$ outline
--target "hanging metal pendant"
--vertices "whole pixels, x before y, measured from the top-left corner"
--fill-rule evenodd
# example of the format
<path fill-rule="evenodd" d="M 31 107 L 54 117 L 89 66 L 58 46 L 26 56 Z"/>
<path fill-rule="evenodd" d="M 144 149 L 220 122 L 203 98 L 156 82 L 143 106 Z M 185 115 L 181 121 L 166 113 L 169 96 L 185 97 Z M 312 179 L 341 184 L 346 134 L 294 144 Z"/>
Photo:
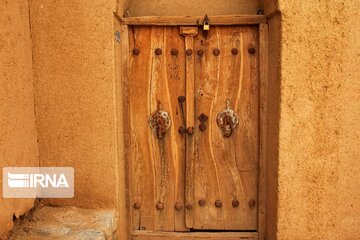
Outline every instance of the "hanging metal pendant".
<path fill-rule="evenodd" d="M 162 109 L 161 102 L 159 101 L 157 106 L 157 110 L 151 114 L 149 120 L 149 124 L 150 128 L 154 131 L 159 139 L 161 139 L 164 137 L 165 133 L 169 128 L 171 124 L 171 120 L 168 113 Z"/>
<path fill-rule="evenodd" d="M 230 107 L 230 102 L 227 98 L 226 103 L 226 107 L 227 107 L 224 111 L 220 112 L 217 116 L 217 124 L 222 131 L 224 137 L 230 137 L 232 134 L 233 130 L 238 124 L 239 120 L 236 114 Z"/>

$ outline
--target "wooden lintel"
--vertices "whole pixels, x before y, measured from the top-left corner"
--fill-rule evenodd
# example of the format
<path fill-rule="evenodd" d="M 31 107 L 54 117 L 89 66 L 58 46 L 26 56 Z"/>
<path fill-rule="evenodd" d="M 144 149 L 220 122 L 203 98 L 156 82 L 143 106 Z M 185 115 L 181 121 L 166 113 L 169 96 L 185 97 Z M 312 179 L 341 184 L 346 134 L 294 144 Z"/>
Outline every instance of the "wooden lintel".
<path fill-rule="evenodd" d="M 118 18 L 122 24 L 131 25 L 163 25 L 176 26 L 180 25 L 187 26 L 199 26 L 203 25 L 204 16 L 144 16 L 140 17 L 136 17 L 122 18 L 118 17 Z M 209 25 L 250 25 L 264 23 L 268 22 L 264 15 L 219 15 L 215 16 L 209 16 Z"/>

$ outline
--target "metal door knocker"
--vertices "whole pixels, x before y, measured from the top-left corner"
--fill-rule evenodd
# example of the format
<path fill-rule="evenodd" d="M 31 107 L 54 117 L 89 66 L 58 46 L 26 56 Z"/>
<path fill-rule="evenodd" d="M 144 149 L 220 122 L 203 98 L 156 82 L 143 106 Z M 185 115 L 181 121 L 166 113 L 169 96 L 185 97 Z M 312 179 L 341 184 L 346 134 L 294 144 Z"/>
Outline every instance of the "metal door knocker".
<path fill-rule="evenodd" d="M 168 113 L 162 109 L 161 103 L 162 102 L 158 101 L 157 108 L 157 110 L 151 114 L 149 120 L 149 124 L 150 128 L 154 131 L 159 139 L 161 139 L 164 137 L 165 133 L 169 128 L 171 124 L 171 120 Z"/>
<path fill-rule="evenodd" d="M 222 131 L 224 137 L 229 137 L 232 135 L 233 129 L 237 126 L 239 121 L 238 117 L 234 111 L 230 108 L 230 102 L 228 98 L 226 101 L 226 107 L 227 107 L 224 111 L 220 112 L 217 116 L 217 124 Z"/>

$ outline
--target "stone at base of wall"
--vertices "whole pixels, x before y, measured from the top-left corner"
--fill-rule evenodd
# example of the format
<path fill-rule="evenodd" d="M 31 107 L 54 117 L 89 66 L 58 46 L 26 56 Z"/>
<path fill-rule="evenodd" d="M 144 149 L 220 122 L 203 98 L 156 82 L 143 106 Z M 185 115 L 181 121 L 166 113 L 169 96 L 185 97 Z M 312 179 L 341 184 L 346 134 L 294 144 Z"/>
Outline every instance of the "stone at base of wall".
<path fill-rule="evenodd" d="M 12 235 L 9 239 L 14 240 L 19 240 L 23 239 L 30 240 L 56 239 L 69 240 L 116 240 L 116 235 L 117 221 L 115 215 L 115 210 L 94 210 L 71 207 L 50 207 L 46 206 L 36 211 L 30 218 L 29 218 L 16 227 Z"/>

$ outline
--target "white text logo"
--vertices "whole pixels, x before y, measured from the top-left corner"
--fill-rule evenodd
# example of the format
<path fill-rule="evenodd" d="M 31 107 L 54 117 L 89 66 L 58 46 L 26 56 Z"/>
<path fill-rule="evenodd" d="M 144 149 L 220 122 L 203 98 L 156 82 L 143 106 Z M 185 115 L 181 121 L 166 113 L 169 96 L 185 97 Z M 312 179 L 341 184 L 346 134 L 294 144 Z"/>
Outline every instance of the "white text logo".
<path fill-rule="evenodd" d="M 69 167 L 7 167 L 3 169 L 3 197 L 6 198 L 71 198 L 74 196 L 74 169 Z"/>
<path fill-rule="evenodd" d="M 49 186 L 57 188 L 62 187 L 69 187 L 69 185 L 64 174 L 60 174 L 59 178 L 56 174 L 52 174 L 52 176 L 48 174 L 16 174 L 8 173 L 8 186 L 12 188 L 22 187 L 23 188 L 27 187 L 34 188 L 40 187 L 45 188 L 49 187 Z"/>

